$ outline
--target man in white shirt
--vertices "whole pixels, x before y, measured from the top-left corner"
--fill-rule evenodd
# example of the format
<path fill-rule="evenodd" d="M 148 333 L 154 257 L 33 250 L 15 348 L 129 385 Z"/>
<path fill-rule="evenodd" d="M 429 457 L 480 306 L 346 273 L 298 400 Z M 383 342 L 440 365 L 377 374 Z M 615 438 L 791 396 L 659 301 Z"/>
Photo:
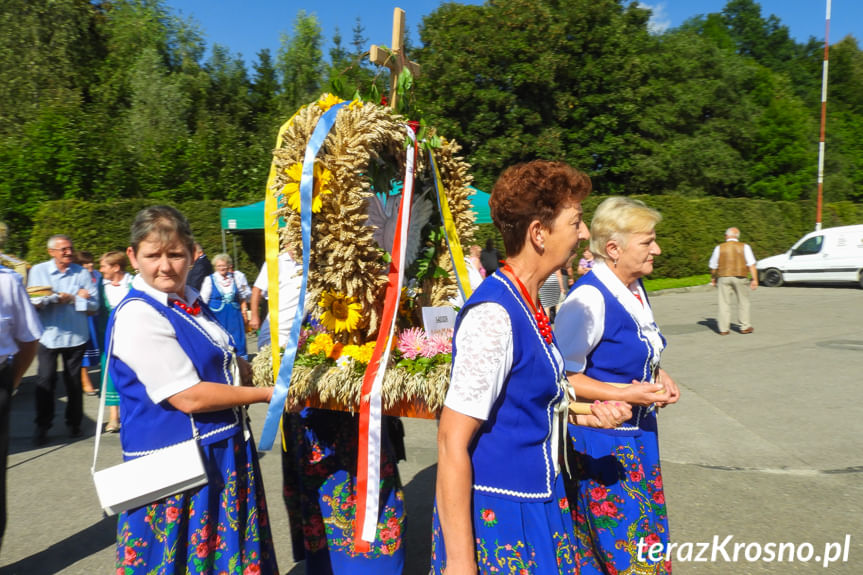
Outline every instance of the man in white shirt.
<path fill-rule="evenodd" d="M 12 395 L 35 356 L 42 333 L 42 326 L 35 308 L 31 304 L 20 275 L 0 264 L 0 544 L 1 546 L 6 523 L 6 474 L 9 437 L 9 424 Z"/>
<path fill-rule="evenodd" d="M 278 315 L 279 347 L 283 346 L 287 341 L 292 325 L 298 303 L 302 277 L 302 266 L 293 260 L 290 254 L 286 252 L 279 255 L 279 267 L 278 271 L 279 287 L 279 311 Z M 251 303 L 251 319 L 250 324 L 253 329 L 259 329 L 258 344 L 259 349 L 270 343 L 270 317 L 266 317 L 262 322 L 260 318 L 260 308 L 263 300 L 267 300 L 268 290 L 268 268 L 265 261 L 252 288 Z"/>
<path fill-rule="evenodd" d="M 740 230 L 732 226 L 725 231 L 725 243 L 715 246 L 709 262 L 711 273 L 711 285 L 718 287 L 718 329 L 720 335 L 728 335 L 729 331 L 732 300 L 732 296 L 736 297 L 738 308 L 739 330 L 741 334 L 748 334 L 755 331 L 750 322 L 750 291 L 754 291 L 758 286 L 758 276 L 755 257 L 749 245 L 739 242 Z M 747 279 L 748 274 L 752 279 Z"/>

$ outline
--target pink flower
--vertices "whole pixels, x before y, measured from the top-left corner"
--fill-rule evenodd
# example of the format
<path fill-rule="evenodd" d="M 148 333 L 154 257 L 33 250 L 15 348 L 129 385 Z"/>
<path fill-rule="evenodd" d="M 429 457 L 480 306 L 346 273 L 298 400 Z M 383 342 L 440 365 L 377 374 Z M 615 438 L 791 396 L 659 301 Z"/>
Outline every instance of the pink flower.
<path fill-rule="evenodd" d="M 411 328 L 400 333 L 398 344 L 398 349 L 406 359 L 414 359 L 422 353 L 426 345 L 426 336 L 424 331 L 420 328 Z"/>
<path fill-rule="evenodd" d="M 199 558 L 203 558 L 208 555 L 210 550 L 208 545 L 205 541 L 197 545 L 196 554 Z"/>
<path fill-rule="evenodd" d="M 137 556 L 135 550 L 131 547 L 125 547 L 124 552 L 124 558 L 123 565 L 132 565 Z"/>
<path fill-rule="evenodd" d="M 490 509 L 482 509 L 481 514 L 482 520 L 487 523 L 494 522 L 496 518 L 494 511 Z"/>
<path fill-rule="evenodd" d="M 599 500 L 604 499 L 607 493 L 606 488 L 602 486 L 598 486 L 591 489 L 591 497 L 595 500 Z"/>
<path fill-rule="evenodd" d="M 658 504 L 663 504 L 665 503 L 664 494 L 662 491 L 658 491 L 653 493 L 653 500 Z"/>
<path fill-rule="evenodd" d="M 662 477 L 660 476 L 659 476 L 655 479 L 654 484 L 657 489 L 662 489 L 663 485 Z"/>
<path fill-rule="evenodd" d="M 599 505 L 603 515 L 606 515 L 612 517 L 617 514 L 617 507 L 613 502 L 609 501 L 604 501 Z"/>
<path fill-rule="evenodd" d="M 166 516 L 168 522 L 171 523 L 176 521 L 179 515 L 179 509 L 174 506 L 167 507 L 165 512 Z"/>
<path fill-rule="evenodd" d="M 261 571 L 259 565 L 255 563 L 256 564 L 251 564 L 246 567 L 243 572 L 243 575 L 260 575 Z"/>
<path fill-rule="evenodd" d="M 569 505 L 567 498 L 560 498 L 559 501 L 559 509 L 564 510 L 568 509 Z"/>
<path fill-rule="evenodd" d="M 426 346 L 423 352 L 423 357 L 434 357 L 435 355 L 442 354 L 452 353 L 452 341 L 453 329 L 437 330 L 427 337 Z"/>
<path fill-rule="evenodd" d="M 631 471 L 629 474 L 630 480 L 633 482 L 640 482 L 644 477 L 644 473 L 640 470 L 636 471 Z"/>

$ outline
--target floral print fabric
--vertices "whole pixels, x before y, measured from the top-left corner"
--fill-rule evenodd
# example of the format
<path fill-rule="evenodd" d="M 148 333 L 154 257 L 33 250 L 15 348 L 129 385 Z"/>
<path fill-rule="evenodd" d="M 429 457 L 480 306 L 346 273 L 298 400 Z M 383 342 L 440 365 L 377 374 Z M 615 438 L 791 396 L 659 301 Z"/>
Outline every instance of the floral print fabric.
<path fill-rule="evenodd" d="M 381 458 L 381 490 L 376 538 L 367 552 L 358 552 L 354 545 L 354 522 L 356 514 L 356 464 L 358 444 L 358 416 L 349 413 L 306 408 L 301 414 L 286 414 L 283 418 L 283 460 L 284 498 L 290 522 L 295 561 L 305 560 L 306 573 L 316 575 L 339 574 L 373 574 L 378 575 L 401 574 L 404 566 L 405 552 L 403 542 L 406 520 L 403 494 L 393 449 L 387 431 L 387 418 L 384 416 Z"/>
<path fill-rule="evenodd" d="M 262 480 L 256 454 L 251 441 L 244 442 L 241 433 L 231 438 L 202 447 L 209 480 L 206 485 L 121 514 L 118 520 L 116 575 L 220 574 L 267 575 L 279 573 L 274 552 Z"/>
<path fill-rule="evenodd" d="M 662 543 L 665 551 L 669 541 L 667 515 L 659 457 L 658 440 L 654 415 L 641 431 L 628 435 L 618 434 L 571 425 L 571 443 L 575 451 L 573 456 L 575 481 L 568 483 L 567 487 L 573 509 L 577 536 L 576 555 L 581 575 L 598 574 L 616 575 L 620 573 L 657 574 L 671 573 L 671 562 L 650 562 L 646 552 L 653 543 Z M 643 540 L 641 562 L 637 546 Z"/>
<path fill-rule="evenodd" d="M 523 502 L 491 496 L 474 491 L 472 509 L 478 571 L 479 575 L 576 575 L 574 530 L 570 508 L 561 475 L 554 486 L 554 498 L 546 502 Z M 444 541 L 435 504 L 433 523 L 432 559 L 431 575 L 441 575 L 446 567 L 446 555 Z"/>

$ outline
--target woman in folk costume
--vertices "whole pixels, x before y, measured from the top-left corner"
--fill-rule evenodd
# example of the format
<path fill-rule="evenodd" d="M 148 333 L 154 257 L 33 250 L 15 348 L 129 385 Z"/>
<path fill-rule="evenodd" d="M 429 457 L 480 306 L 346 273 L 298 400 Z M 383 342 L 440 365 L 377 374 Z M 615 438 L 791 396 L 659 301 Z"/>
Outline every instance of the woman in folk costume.
<path fill-rule="evenodd" d="M 100 315 L 106 319 L 105 324 L 111 312 L 122 300 L 131 288 L 132 276 L 126 272 L 128 260 L 124 252 L 118 251 L 111 251 L 101 255 L 99 271 L 102 275 L 101 299 L 102 309 Z M 105 379 L 105 403 L 109 410 L 109 420 L 105 427 L 104 432 L 115 433 L 120 430 L 119 405 L 121 401 L 109 373 Z M 105 330 L 103 325 L 100 332 L 100 342 L 104 343 Z M 101 365 L 105 366 L 105 355 L 107 351 L 103 345 Z"/>
<path fill-rule="evenodd" d="M 215 272 L 207 277 L 202 284 L 201 291 L 201 298 L 213 312 L 219 322 L 233 338 L 239 357 L 247 360 L 245 321 L 247 306 L 246 298 L 242 294 L 231 270 L 232 260 L 229 255 L 223 253 L 215 256 L 212 261 Z"/>
<path fill-rule="evenodd" d="M 322 409 L 306 408 L 298 413 L 286 413 L 283 417 L 283 495 L 290 522 L 292 545 L 295 561 L 304 560 L 306 575 L 402 575 L 405 562 L 404 534 L 406 526 L 405 502 L 397 465 L 401 429 L 401 422 L 396 418 L 384 416 L 381 430 L 380 499 L 378 522 L 375 539 L 364 552 L 355 547 L 355 532 L 359 414 Z"/>
<path fill-rule="evenodd" d="M 507 255 L 505 265 L 483 281 L 461 310 L 456 323 L 451 381 L 440 420 L 438 443 L 439 450 L 431 573 L 452 575 L 489 573 L 576 574 L 574 558 L 575 534 L 564 485 L 568 385 L 563 372 L 563 361 L 538 298 L 539 287 L 551 273 L 563 266 L 580 240 L 588 236 L 581 218 L 581 202 L 592 189 L 588 176 L 560 162 L 535 161 L 506 169 L 495 184 L 489 201 L 493 220 L 503 237 Z M 613 427 L 632 415 L 627 405 L 596 404 L 591 415 L 578 415 L 580 424 Z"/>
<path fill-rule="evenodd" d="M 676 402 L 680 396 L 676 383 L 658 366 L 666 342 L 655 322 L 641 279 L 652 272 L 654 257 L 662 253 L 656 242 L 655 226 L 662 216 L 639 201 L 615 196 L 600 203 L 591 222 L 591 249 L 596 261 L 591 271 L 581 278 L 559 309 L 555 330 L 570 381 L 580 399 L 624 401 L 632 405 L 633 417 L 618 428 L 600 431 L 577 425 L 569 425 L 576 462 L 570 500 L 577 513 L 578 547 L 576 557 L 582 574 L 627 572 L 646 573 L 665 573 L 671 570 L 670 562 L 651 560 L 646 550 L 656 543 L 664 556 L 669 539 L 668 526 L 659 456 L 656 408 Z"/>
<path fill-rule="evenodd" d="M 250 365 L 238 359 L 241 382 L 235 381 L 229 366 L 236 351 L 230 337 L 206 306 L 202 306 L 197 292 L 185 284 L 195 245 L 188 222 L 175 208 L 158 205 L 138 212 L 131 230 L 131 245 L 126 252 L 138 272 L 127 295 L 115 309 L 108 327 L 109 371 L 121 398 L 121 441 L 125 460 L 191 439 L 196 430 L 208 478 L 207 484 L 122 513 L 118 520 L 117 569 L 127 573 L 257 573 L 278 574 L 257 454 L 251 436 L 244 431 L 242 405 L 269 402 L 273 390 L 245 386 L 251 382 Z"/>
<path fill-rule="evenodd" d="M 82 390 L 84 394 L 91 396 L 98 395 L 99 391 L 94 387 L 89 374 L 89 368 L 98 366 L 102 354 L 100 348 L 103 338 L 98 336 L 104 332 L 104 322 L 100 327 L 99 323 L 103 320 L 100 311 L 88 315 L 89 338 L 87 342 L 82 361 L 81 372 Z M 75 253 L 76 262 L 88 271 L 91 277 L 91 281 L 96 285 L 100 304 L 104 298 L 101 289 L 102 278 L 100 273 L 94 270 L 94 259 L 91 252 L 82 250 Z"/>

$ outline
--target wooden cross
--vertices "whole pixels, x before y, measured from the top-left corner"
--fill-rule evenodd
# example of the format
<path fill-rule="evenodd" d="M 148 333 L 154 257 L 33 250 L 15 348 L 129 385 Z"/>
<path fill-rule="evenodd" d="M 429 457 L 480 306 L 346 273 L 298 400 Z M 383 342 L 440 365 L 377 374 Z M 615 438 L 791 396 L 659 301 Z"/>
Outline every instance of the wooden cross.
<path fill-rule="evenodd" d="M 389 103 L 391 108 L 395 110 L 397 103 L 397 91 L 398 79 L 403 69 L 407 68 L 415 78 L 420 75 L 420 65 L 407 59 L 403 46 L 405 22 L 405 10 L 395 7 L 393 17 L 392 45 L 390 51 L 373 44 L 370 49 L 370 60 L 374 63 L 389 68 L 391 72 L 390 93 Z"/>

